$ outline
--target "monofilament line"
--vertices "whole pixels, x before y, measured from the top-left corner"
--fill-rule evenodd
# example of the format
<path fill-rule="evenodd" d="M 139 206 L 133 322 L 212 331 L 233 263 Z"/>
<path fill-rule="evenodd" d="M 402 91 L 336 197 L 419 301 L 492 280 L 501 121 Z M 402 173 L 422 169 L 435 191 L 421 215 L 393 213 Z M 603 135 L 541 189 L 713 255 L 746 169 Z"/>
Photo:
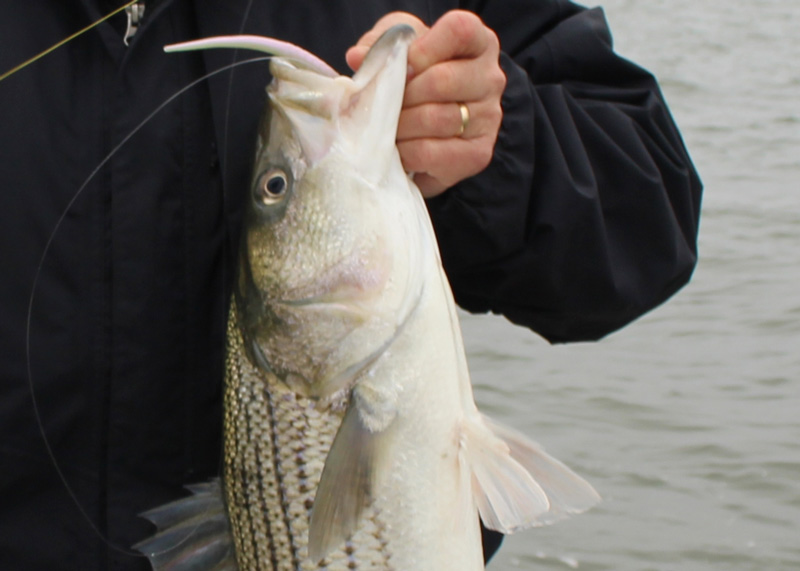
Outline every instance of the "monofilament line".
<path fill-rule="evenodd" d="M 139 0 L 132 0 L 98 20 L 92 23 L 29 59 L 0 75 L 0 82 L 11 75 L 31 64 L 79 36 L 88 31 L 132 5 Z"/>

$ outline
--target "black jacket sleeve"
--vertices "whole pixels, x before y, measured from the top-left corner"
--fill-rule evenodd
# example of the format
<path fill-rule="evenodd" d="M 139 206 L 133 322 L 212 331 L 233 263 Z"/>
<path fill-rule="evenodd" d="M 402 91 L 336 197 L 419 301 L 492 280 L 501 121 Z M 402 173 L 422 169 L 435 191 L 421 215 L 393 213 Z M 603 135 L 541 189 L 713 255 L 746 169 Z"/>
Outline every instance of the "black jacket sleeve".
<path fill-rule="evenodd" d="M 599 9 L 587 10 L 563 1 L 519 2 L 486 4 L 473 8 L 499 34 L 503 52 L 501 63 L 509 81 L 503 99 L 504 119 L 491 165 L 483 172 L 429 202 L 446 269 L 459 305 L 472 312 L 499 312 L 516 323 L 528 326 L 552 342 L 596 339 L 624 325 L 665 300 L 688 281 L 696 261 L 696 242 L 701 185 L 653 76 L 615 54 L 603 13 Z"/>

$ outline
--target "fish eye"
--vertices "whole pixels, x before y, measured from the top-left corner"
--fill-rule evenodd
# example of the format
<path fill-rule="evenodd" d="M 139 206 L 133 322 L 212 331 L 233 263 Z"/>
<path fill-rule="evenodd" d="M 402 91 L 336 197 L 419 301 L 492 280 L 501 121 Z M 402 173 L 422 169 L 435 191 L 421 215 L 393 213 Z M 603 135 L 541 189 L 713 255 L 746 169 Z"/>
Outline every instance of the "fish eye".
<path fill-rule="evenodd" d="M 288 188 L 288 178 L 286 174 L 283 170 L 277 168 L 273 168 L 262 174 L 255 189 L 256 199 L 265 205 L 271 205 L 280 202 L 286 195 Z"/>

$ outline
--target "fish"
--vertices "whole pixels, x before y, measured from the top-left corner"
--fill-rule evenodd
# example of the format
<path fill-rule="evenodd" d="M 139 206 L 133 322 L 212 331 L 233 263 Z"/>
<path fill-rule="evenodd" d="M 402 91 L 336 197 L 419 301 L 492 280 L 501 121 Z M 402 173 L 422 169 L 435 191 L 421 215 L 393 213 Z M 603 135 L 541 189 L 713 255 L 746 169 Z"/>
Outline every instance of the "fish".
<path fill-rule="evenodd" d="M 189 487 L 192 495 L 143 514 L 159 528 L 157 534 L 136 546 L 156 569 L 324 570 L 483 570 L 480 518 L 487 527 L 507 534 L 589 509 L 601 499 L 591 485 L 532 441 L 482 415 L 475 404 L 455 303 L 439 254 L 435 235 L 422 195 L 403 168 L 395 141 L 407 72 L 407 52 L 415 32 L 402 24 L 383 33 L 353 77 L 343 76 L 301 49 L 269 38 L 233 37 L 199 40 L 172 48 L 247 47 L 272 53 L 266 109 L 260 126 L 227 330 L 227 356 L 224 392 L 224 443 L 222 479 Z"/>

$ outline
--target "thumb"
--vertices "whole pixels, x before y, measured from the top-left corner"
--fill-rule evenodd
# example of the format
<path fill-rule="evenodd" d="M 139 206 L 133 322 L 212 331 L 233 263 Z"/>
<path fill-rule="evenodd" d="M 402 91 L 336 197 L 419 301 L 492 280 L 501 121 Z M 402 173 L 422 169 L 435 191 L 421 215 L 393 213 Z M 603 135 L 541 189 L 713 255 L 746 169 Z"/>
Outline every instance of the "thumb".
<path fill-rule="evenodd" d="M 345 55 L 345 57 L 347 64 L 354 72 L 358 70 L 363 62 L 364 59 L 369 50 L 369 46 L 363 45 L 357 45 L 348 49 Z"/>
<path fill-rule="evenodd" d="M 384 16 L 376 22 L 372 29 L 368 31 L 360 37 L 356 44 L 347 50 L 345 57 L 348 66 L 355 71 L 360 67 L 369 49 L 385 31 L 397 24 L 406 24 L 412 27 L 419 38 L 428 28 L 420 19 L 413 15 L 405 12 L 392 12 Z"/>

